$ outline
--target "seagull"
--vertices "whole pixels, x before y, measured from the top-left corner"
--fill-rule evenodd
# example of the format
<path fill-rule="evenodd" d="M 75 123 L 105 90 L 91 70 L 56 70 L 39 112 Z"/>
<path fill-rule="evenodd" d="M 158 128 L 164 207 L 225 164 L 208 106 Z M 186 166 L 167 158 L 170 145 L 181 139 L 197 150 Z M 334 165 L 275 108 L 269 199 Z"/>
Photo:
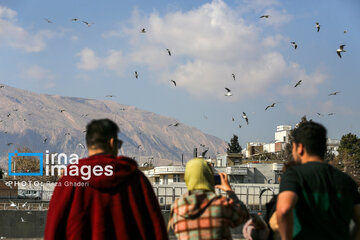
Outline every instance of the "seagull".
<path fill-rule="evenodd" d="M 318 116 L 322 116 L 322 114 L 321 113 L 317 113 Z"/>
<path fill-rule="evenodd" d="M 76 146 L 79 146 L 83 149 L 85 149 L 85 146 L 81 143 L 80 143 Z"/>
<path fill-rule="evenodd" d="M 336 50 L 339 57 L 342 58 L 341 53 L 342 52 L 346 52 L 344 49 L 344 47 L 347 45 L 340 45 L 339 49 Z"/>
<path fill-rule="evenodd" d="M 4 85 L 0 85 L 0 89 L 5 87 L 4 86 Z"/>
<path fill-rule="evenodd" d="M 146 29 L 144 28 L 142 28 L 141 31 L 141 33 L 146 33 Z"/>
<path fill-rule="evenodd" d="M 10 146 L 14 144 L 10 142 L 11 143 L 7 143 L 7 146 Z"/>
<path fill-rule="evenodd" d="M 25 207 L 27 203 L 26 201 L 23 205 L 22 203 L 22 208 L 26 208 Z"/>
<path fill-rule="evenodd" d="M 21 218 L 21 222 L 24 222 L 22 223 L 27 222 L 22 216 Z"/>
<path fill-rule="evenodd" d="M 260 16 L 260 18 L 268 18 L 272 16 L 269 15 L 264 15 Z"/>
<path fill-rule="evenodd" d="M 135 71 L 135 75 L 136 79 L 138 79 L 138 75 L 137 71 Z"/>
<path fill-rule="evenodd" d="M 239 128 L 242 128 L 242 125 L 239 124 Z"/>
<path fill-rule="evenodd" d="M 30 215 L 33 213 L 29 211 L 26 213 Z"/>
<path fill-rule="evenodd" d="M 236 78 L 234 73 L 232 73 L 233 80 L 235 81 Z"/>
<path fill-rule="evenodd" d="M 54 23 L 52 21 L 46 18 L 44 20 L 48 23 Z"/>
<path fill-rule="evenodd" d="M 243 114 L 242 119 L 243 117 L 246 121 L 247 125 L 249 124 L 248 119 L 248 118 L 245 112 L 243 112 Z"/>
<path fill-rule="evenodd" d="M 171 52 L 168 48 L 166 49 L 169 55 L 170 56 L 171 56 Z"/>
<path fill-rule="evenodd" d="M 205 148 L 205 145 L 204 144 L 200 144 L 201 147 Z"/>
<path fill-rule="evenodd" d="M 70 135 L 70 133 L 68 132 L 63 135 L 65 136 Z"/>
<path fill-rule="evenodd" d="M 272 103 L 272 104 L 266 107 L 265 110 L 265 112 L 268 108 L 272 107 L 274 107 L 276 106 L 274 105 L 278 103 Z"/>
<path fill-rule="evenodd" d="M 344 34 L 345 34 L 349 31 L 346 30 L 344 30 Z"/>
<path fill-rule="evenodd" d="M 141 144 L 136 147 L 138 148 L 139 150 L 142 145 Z"/>
<path fill-rule="evenodd" d="M 234 117 L 232 117 L 232 121 L 235 121 Z"/>
<path fill-rule="evenodd" d="M 107 95 L 104 97 L 108 97 L 111 98 L 116 96 L 113 95 Z"/>
<path fill-rule="evenodd" d="M 172 126 L 177 127 L 181 124 L 177 122 L 178 123 L 168 125 L 168 127 Z"/>
<path fill-rule="evenodd" d="M 274 189 L 270 187 L 267 187 L 265 188 L 260 191 L 259 198 L 261 198 L 261 196 L 262 196 L 264 192 L 268 191 L 272 191 L 274 195 Z"/>
<path fill-rule="evenodd" d="M 78 18 L 74 18 L 70 20 L 73 21 L 75 22 L 79 20 Z"/>
<path fill-rule="evenodd" d="M 176 81 L 172 80 L 170 80 L 175 86 L 176 88 Z"/>
<path fill-rule="evenodd" d="M 335 114 L 335 113 L 329 113 L 328 116 L 336 115 Z"/>
<path fill-rule="evenodd" d="M 81 117 L 86 117 L 90 115 L 88 114 L 85 114 L 81 115 Z"/>
<path fill-rule="evenodd" d="M 315 27 L 317 28 L 317 32 L 321 31 L 320 30 L 320 26 L 319 22 L 314 23 L 317 25 Z"/>
<path fill-rule="evenodd" d="M 295 51 L 297 49 L 297 45 L 296 42 L 293 41 L 293 42 L 290 43 L 294 46 Z"/>
<path fill-rule="evenodd" d="M 341 92 L 339 91 L 335 91 L 337 92 L 334 92 L 327 95 L 330 96 L 334 95 L 334 96 L 338 94 L 339 93 Z"/>
<path fill-rule="evenodd" d="M 232 96 L 231 90 L 229 88 L 225 88 L 227 92 L 225 95 L 226 96 Z"/>
<path fill-rule="evenodd" d="M 9 200 L 10 204 L 11 202 L 10 207 L 17 207 L 17 206 L 13 201 Z"/>
<path fill-rule="evenodd" d="M 209 149 L 207 149 L 201 153 L 200 157 L 205 158 L 205 156 Z"/>
<path fill-rule="evenodd" d="M 48 139 L 46 137 L 43 141 L 44 145 L 46 143 Z"/>
<path fill-rule="evenodd" d="M 61 113 L 65 111 L 63 108 L 62 110 L 60 110 Z"/>
<path fill-rule="evenodd" d="M 10 117 L 11 114 L 10 113 L 6 116 L 9 117 Z"/>
<path fill-rule="evenodd" d="M 82 21 L 83 23 L 87 25 L 87 27 L 89 27 L 93 25 L 95 23 L 89 23 L 85 21 Z"/>
<path fill-rule="evenodd" d="M 301 85 L 302 80 L 299 80 L 295 85 L 294 87 L 296 88 L 297 86 Z"/>

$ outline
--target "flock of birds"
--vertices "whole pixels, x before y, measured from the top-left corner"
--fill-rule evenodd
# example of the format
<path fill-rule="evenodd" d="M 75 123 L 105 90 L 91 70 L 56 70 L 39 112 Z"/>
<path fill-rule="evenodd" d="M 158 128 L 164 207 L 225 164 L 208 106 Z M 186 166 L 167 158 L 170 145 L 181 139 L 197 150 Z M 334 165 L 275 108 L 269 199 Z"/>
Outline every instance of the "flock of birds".
<path fill-rule="evenodd" d="M 69 20 L 72 22 L 79 22 L 83 24 L 88 27 L 92 26 L 95 23 L 90 23 L 87 21 L 81 20 L 78 18 L 73 18 Z M 343 48 L 347 45 L 343 44 L 336 50 L 338 57 L 342 58 L 341 53 L 347 52 Z M 249 117 L 244 111 L 241 117 L 246 123 L 246 125 L 249 125 Z M 275 106 L 281 102 L 273 102 L 265 107 L 265 111 L 275 107 Z M 225 96 L 230 97 L 233 95 L 231 89 L 225 86 Z M 298 88 L 303 84 L 303 80 L 299 80 L 295 83 L 294 88 Z M 298 45 L 294 40 L 289 43 L 293 46 L 294 50 L 297 50 Z M 315 23 L 316 32 L 320 32 L 320 22 Z M 169 57 L 172 57 L 172 52 L 169 48 L 165 48 L 166 52 Z M 317 113 L 318 116 L 326 116 L 324 115 L 331 116 L 336 114 L 334 113 L 326 113 L 328 114 Z M 147 34 L 148 30 L 142 27 L 139 32 L 142 34 Z M 181 124 L 177 122 L 168 125 L 168 127 L 177 127 Z M 329 93 L 328 96 L 335 96 L 341 92 L 336 90 L 335 92 Z M 262 15 L 259 19 L 267 19 L 271 18 L 271 15 Z M 140 76 L 138 71 L 134 71 L 135 79 L 139 79 Z M 45 21 L 50 24 L 54 24 L 55 22 L 45 17 Z M 175 87 L 177 87 L 177 82 L 173 79 L 171 79 L 170 82 Z M 235 73 L 231 73 L 232 79 L 236 82 L 236 77 Z M 112 98 L 117 97 L 114 95 L 106 95 L 107 98 Z M 42 143 L 46 144 L 49 138 L 44 138 Z M 80 143 L 76 146 L 82 147 L 80 148 L 85 148 L 84 144 Z M 66 132 L 64 136 L 70 136 L 70 132 Z M 10 147 L 14 143 L 10 142 L 6 144 Z M 62 113 L 66 111 L 64 108 L 59 111 Z M 83 114 L 82 117 L 86 117 L 90 114 Z M 8 119 L 11 115 L 11 112 L 7 115 Z M 138 143 L 137 147 L 139 148 L 142 146 Z M 349 31 L 344 30 L 344 35 Z M 5 87 L 2 85 L 0 85 L 0 89 Z M 232 121 L 236 121 L 234 117 L 232 117 Z M 239 128 L 242 127 L 241 123 L 240 121 Z M 207 119 L 207 116 L 204 115 L 204 118 Z M 23 121 L 27 121 L 24 118 Z M 0 120 L 1 123 L 4 120 Z"/>

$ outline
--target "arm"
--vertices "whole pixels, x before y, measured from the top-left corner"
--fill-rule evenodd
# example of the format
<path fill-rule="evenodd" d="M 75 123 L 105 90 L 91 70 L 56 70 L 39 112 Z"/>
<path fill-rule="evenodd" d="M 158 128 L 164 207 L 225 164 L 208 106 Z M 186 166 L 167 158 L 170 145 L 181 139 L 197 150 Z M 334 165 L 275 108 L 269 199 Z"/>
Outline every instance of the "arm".
<path fill-rule="evenodd" d="M 353 219 L 355 223 L 355 226 L 352 232 L 352 239 L 356 240 L 360 239 L 360 204 L 358 204 L 354 206 L 354 208 Z"/>
<path fill-rule="evenodd" d="M 278 197 L 276 209 L 277 219 L 279 227 L 279 230 L 281 237 L 282 240 L 287 240 L 292 239 L 293 229 L 293 210 L 297 201 L 298 197 L 297 197 L 296 193 L 295 193 L 291 191 L 285 191 L 280 193 Z"/>

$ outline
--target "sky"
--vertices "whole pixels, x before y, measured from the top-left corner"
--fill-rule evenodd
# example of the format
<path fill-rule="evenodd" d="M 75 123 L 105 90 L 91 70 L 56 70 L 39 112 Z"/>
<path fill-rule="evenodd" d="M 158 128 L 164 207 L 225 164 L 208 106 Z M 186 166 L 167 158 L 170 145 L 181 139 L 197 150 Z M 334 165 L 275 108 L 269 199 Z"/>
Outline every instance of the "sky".
<path fill-rule="evenodd" d="M 303 115 L 323 124 L 328 130 L 328 136 L 337 139 L 350 132 L 360 135 L 360 64 L 360 2 L 356 0 L 283 1 L 279 0 L 193 1 L 187 0 L 149 1 L 145 0 L 125 1 L 70 1 L 20 0 L 0 1 L 0 83 L 39 93 L 107 100 L 106 95 L 114 95 L 113 101 L 133 106 L 165 116 L 175 117 L 181 122 L 227 141 L 235 134 L 239 136 L 240 144 L 245 147 L 246 142 L 269 142 L 273 140 L 277 125 L 295 125 Z M 344 43 L 346 51 L 340 59 L 335 51 Z M 241 118 L 243 111 L 248 115 L 249 125 Z M 233 96 L 225 96 L 226 88 L 230 88 Z M 277 103 L 274 108 L 264 109 L 272 103 Z M 320 32 L 316 29 L 315 22 L 320 22 Z M 328 95 L 336 91 L 341 92 L 333 97 Z M 296 50 L 291 44 L 293 40 L 298 46 Z M 269 19 L 259 17 L 263 15 L 270 15 Z M 293 87 L 301 79 L 301 86 Z M 70 21 L 76 17 L 79 21 Z M 138 80 L 134 77 L 138 71 Z M 176 81 L 176 87 L 170 80 Z M 89 22 L 89 26 L 81 21 Z M 140 33 L 144 27 L 146 32 Z M 171 51 L 170 57 L 166 49 Z"/>

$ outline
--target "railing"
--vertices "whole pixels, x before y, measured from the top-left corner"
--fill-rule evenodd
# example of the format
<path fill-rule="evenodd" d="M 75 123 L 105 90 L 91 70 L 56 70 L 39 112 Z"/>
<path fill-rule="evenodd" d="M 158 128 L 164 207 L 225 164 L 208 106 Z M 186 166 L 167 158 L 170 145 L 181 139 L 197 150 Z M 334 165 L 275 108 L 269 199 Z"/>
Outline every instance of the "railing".
<path fill-rule="evenodd" d="M 254 184 L 250 185 L 240 184 L 235 184 L 231 186 L 233 190 L 239 199 L 247 206 L 250 211 L 264 211 L 264 205 L 271 200 L 272 197 L 279 192 L 279 184 Z M 165 211 L 169 211 L 173 202 L 182 195 L 187 192 L 186 186 L 155 185 L 153 187 L 155 194 L 157 197 L 162 210 Z M 260 192 L 268 187 L 274 191 L 269 190 L 265 191 L 260 198 Z M 221 192 L 217 188 L 216 193 L 219 194 L 226 194 Z"/>

